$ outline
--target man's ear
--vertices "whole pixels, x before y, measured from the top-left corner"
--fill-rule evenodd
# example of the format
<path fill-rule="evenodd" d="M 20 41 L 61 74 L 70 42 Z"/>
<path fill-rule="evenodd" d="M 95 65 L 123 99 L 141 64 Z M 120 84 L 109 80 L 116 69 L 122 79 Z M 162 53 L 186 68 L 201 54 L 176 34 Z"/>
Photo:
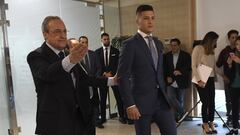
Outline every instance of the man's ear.
<path fill-rule="evenodd" d="M 43 32 L 44 39 L 46 40 L 47 39 L 47 35 L 48 33 L 47 32 Z"/>

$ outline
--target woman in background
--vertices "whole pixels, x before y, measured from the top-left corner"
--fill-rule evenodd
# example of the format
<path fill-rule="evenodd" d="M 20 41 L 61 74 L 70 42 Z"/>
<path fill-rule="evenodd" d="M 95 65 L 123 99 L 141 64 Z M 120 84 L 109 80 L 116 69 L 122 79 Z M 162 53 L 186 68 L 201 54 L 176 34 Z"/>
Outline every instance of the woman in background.
<path fill-rule="evenodd" d="M 240 36 L 238 36 L 235 42 L 235 48 L 236 46 L 235 53 L 230 53 L 229 56 L 228 60 L 227 60 L 229 68 L 231 69 L 230 86 L 230 95 L 232 103 L 232 115 L 233 129 L 228 133 L 225 135 L 238 135 L 238 129 L 239 125 L 238 121 L 239 117 L 239 108 L 240 90 Z"/>
<path fill-rule="evenodd" d="M 201 109 L 202 116 L 202 120 L 203 122 L 202 127 L 205 133 L 208 134 L 217 133 L 217 131 L 213 122 L 214 121 L 215 101 L 215 89 L 214 78 L 216 69 L 215 62 L 214 49 L 216 48 L 217 44 L 218 34 L 212 31 L 206 34 L 203 39 L 202 44 L 195 47 L 194 48 L 192 54 L 192 68 L 193 76 L 196 77 L 198 83 L 196 85 L 199 96 L 202 103 L 202 111 Z M 201 64 L 202 64 L 212 68 L 213 69 L 207 82 L 205 83 L 201 80 L 197 71 L 197 67 Z"/>

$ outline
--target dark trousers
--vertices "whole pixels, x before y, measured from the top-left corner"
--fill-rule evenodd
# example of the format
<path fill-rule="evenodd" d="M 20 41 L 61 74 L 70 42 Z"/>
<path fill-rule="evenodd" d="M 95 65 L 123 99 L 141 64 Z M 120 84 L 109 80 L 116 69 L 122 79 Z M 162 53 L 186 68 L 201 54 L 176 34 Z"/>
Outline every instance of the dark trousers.
<path fill-rule="evenodd" d="M 96 135 L 95 122 L 94 114 L 94 110 L 92 106 L 91 110 L 92 110 L 90 115 L 91 117 L 90 121 L 88 123 L 84 123 L 83 120 L 81 113 L 79 109 L 78 108 L 76 112 L 77 114 L 77 115 L 75 127 L 75 132 L 76 134 L 74 135 Z"/>
<path fill-rule="evenodd" d="M 106 102 L 108 93 L 109 87 L 105 86 L 107 87 L 102 87 L 98 88 L 100 89 L 100 102 L 101 118 L 102 120 L 106 120 Z M 122 99 L 121 99 L 119 91 L 118 86 L 113 86 L 112 89 L 113 89 L 113 93 L 115 97 L 117 103 L 118 111 L 120 117 L 124 117 L 124 112 Z"/>
<path fill-rule="evenodd" d="M 238 122 L 239 118 L 239 106 L 240 92 L 240 88 L 230 88 L 230 93 L 232 104 L 232 118 L 233 128 L 238 128 L 239 124 Z"/>
<path fill-rule="evenodd" d="M 161 135 L 177 135 L 176 126 L 174 119 L 173 114 L 170 109 L 170 107 L 166 104 L 168 103 L 163 103 L 160 101 L 158 101 L 158 102 L 155 109 L 154 113 L 150 115 L 142 114 L 141 115 L 140 119 L 135 121 L 135 125 L 136 135 L 151 135 L 151 121 L 153 120 L 157 125 L 160 131 Z M 165 100 L 164 102 L 166 102 Z"/>
<path fill-rule="evenodd" d="M 88 121 L 90 122 L 86 123 L 84 122 L 82 114 L 80 110 L 80 108 L 76 108 L 75 113 L 76 118 L 75 116 L 74 130 L 75 128 L 74 134 L 70 133 L 72 134 L 68 133 L 61 133 L 61 135 L 96 135 L 96 132 L 94 123 L 93 118 Z M 53 135 L 53 133 L 42 133 L 44 134 L 39 133 L 35 135 Z M 92 111 L 91 114 L 89 115 L 92 115 Z M 59 133 L 54 133 L 57 134 Z"/>
<path fill-rule="evenodd" d="M 202 88 L 197 85 L 196 85 L 198 93 L 199 93 L 199 96 L 202 103 L 202 111 L 201 109 L 203 123 L 213 122 L 214 120 L 215 103 L 215 90 L 214 77 L 210 77 L 207 82 L 204 88 Z"/>
<path fill-rule="evenodd" d="M 230 89 L 230 84 L 225 82 L 224 83 L 225 95 L 226 109 L 227 111 L 226 115 L 229 116 L 232 110 L 231 105 Z"/>

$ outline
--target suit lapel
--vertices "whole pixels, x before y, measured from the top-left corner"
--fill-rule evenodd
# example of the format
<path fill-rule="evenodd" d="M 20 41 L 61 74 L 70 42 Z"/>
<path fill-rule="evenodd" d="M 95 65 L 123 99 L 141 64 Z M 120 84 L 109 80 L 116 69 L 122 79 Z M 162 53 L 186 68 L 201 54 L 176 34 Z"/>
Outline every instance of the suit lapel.
<path fill-rule="evenodd" d="M 43 52 L 48 60 L 52 62 L 54 62 L 60 60 L 60 59 L 56 53 L 46 45 L 45 41 L 42 46 L 41 45 Z"/>
<path fill-rule="evenodd" d="M 182 59 L 181 50 L 179 53 L 178 59 L 176 65 L 176 67 L 179 67 L 180 60 Z"/>
<path fill-rule="evenodd" d="M 110 50 L 109 61 L 109 68 L 112 63 L 113 59 L 112 55 L 115 53 L 112 46 L 110 46 Z"/>
<path fill-rule="evenodd" d="M 102 46 L 99 53 L 100 53 L 100 57 L 99 55 L 101 61 L 101 65 L 105 65 L 104 61 L 104 57 L 103 48 Z"/>
<path fill-rule="evenodd" d="M 158 55 L 158 62 L 157 69 L 159 69 L 159 67 L 163 59 L 163 47 L 161 46 L 159 41 L 157 41 L 159 40 L 154 37 L 153 40 L 154 38 L 154 42 L 157 49 Z"/>
<path fill-rule="evenodd" d="M 153 61 L 150 50 L 149 49 L 147 44 L 141 35 L 137 33 L 136 36 L 136 37 L 139 41 L 139 46 L 141 47 L 148 59 L 148 60 L 154 69 L 155 70 L 154 64 Z"/>
<path fill-rule="evenodd" d="M 174 70 L 173 55 L 172 53 L 168 56 L 170 56 L 169 59 L 169 63 L 171 63 L 171 67 L 170 68 Z"/>

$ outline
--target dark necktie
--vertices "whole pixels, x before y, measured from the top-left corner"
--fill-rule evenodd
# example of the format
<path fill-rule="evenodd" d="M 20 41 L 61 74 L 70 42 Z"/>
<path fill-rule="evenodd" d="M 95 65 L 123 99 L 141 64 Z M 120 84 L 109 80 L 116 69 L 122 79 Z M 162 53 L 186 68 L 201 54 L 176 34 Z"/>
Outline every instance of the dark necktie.
<path fill-rule="evenodd" d="M 90 55 L 86 54 L 85 59 L 85 61 L 84 61 L 87 69 L 89 72 L 90 68 L 90 62 L 88 56 Z"/>
<path fill-rule="evenodd" d="M 90 69 L 90 65 L 88 57 L 88 53 L 80 63 L 85 72 L 88 74 L 88 73 Z"/>
<path fill-rule="evenodd" d="M 154 65 L 155 69 L 157 69 L 158 59 L 158 55 L 157 51 L 154 46 L 153 41 L 153 40 L 152 36 L 147 36 L 146 38 L 148 39 L 148 43 L 149 49 L 150 50 Z"/>
<path fill-rule="evenodd" d="M 58 54 L 58 55 L 61 60 L 65 58 L 63 57 L 65 57 L 63 52 L 61 50 Z"/>
<path fill-rule="evenodd" d="M 105 48 L 105 65 L 107 68 L 108 64 L 108 48 Z"/>

